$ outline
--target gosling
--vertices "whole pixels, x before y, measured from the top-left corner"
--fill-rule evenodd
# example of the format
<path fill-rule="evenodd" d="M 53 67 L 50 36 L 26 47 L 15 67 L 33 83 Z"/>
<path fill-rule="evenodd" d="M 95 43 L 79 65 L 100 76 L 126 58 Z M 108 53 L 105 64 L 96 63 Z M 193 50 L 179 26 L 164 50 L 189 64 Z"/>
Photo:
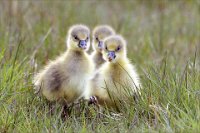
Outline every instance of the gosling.
<path fill-rule="evenodd" d="M 98 69 L 105 61 L 102 56 L 103 44 L 103 39 L 105 39 L 107 37 L 115 34 L 115 31 L 110 26 L 106 25 L 100 25 L 102 26 L 98 26 L 94 28 L 93 33 L 93 39 L 92 44 L 94 52 L 91 55 L 92 58 L 95 64 L 95 69 Z"/>
<path fill-rule="evenodd" d="M 94 65 L 92 60 L 88 54 L 85 52 L 89 49 L 90 43 L 90 37 L 89 39 L 90 33 L 89 28 L 84 25 L 75 25 L 70 28 L 68 32 L 67 43 L 68 48 L 66 52 L 53 61 L 52 61 L 39 73 L 34 77 L 34 83 L 35 89 L 37 92 L 41 92 L 49 101 L 56 101 L 63 102 L 66 104 L 72 103 L 79 99 L 83 97 L 88 98 L 89 96 L 88 87 L 88 83 L 94 70 Z"/>
<path fill-rule="evenodd" d="M 92 94 L 90 95 L 92 96 L 90 100 L 92 100 L 97 99 L 97 103 L 108 108 L 118 109 L 120 106 L 121 101 L 125 101 L 127 103 L 129 102 L 131 97 L 132 99 L 135 94 L 140 94 L 140 89 L 141 85 L 138 74 L 137 73 L 133 65 L 132 65 L 127 57 L 126 44 L 126 42 L 122 36 L 118 35 L 112 35 L 114 36 L 107 37 L 104 41 L 104 47 L 102 52 L 103 56 L 103 57 L 106 61 L 98 71 L 90 82 L 90 86 Z"/>

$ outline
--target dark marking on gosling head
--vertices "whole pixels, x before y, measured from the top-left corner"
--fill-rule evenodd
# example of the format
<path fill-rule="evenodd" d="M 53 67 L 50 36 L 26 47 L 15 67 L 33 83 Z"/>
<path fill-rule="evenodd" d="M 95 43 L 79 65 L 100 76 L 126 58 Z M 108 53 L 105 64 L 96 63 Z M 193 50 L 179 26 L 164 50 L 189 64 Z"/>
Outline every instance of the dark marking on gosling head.
<path fill-rule="evenodd" d="M 76 25 L 72 26 L 69 30 L 69 33 L 67 33 L 71 35 L 71 36 L 76 38 L 80 40 L 84 40 L 88 37 L 90 36 L 90 31 L 88 27 L 84 25 Z"/>
<path fill-rule="evenodd" d="M 98 40 L 96 41 L 101 41 L 102 40 L 106 37 L 112 35 L 116 34 L 115 33 L 115 32 L 112 27 L 111 27 L 107 25 L 102 25 L 95 27 L 93 31 L 94 39 Z"/>

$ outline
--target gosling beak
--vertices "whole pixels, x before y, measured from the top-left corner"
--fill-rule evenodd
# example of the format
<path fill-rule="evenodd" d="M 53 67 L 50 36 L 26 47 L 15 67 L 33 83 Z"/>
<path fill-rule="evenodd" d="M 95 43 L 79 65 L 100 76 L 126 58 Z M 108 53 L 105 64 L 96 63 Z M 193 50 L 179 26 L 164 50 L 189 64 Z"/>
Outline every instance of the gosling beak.
<path fill-rule="evenodd" d="M 113 59 L 117 58 L 116 57 L 115 52 L 113 51 L 109 51 L 108 54 L 108 59 L 110 63 Z"/>
<path fill-rule="evenodd" d="M 103 42 L 101 41 L 99 41 L 98 46 L 99 50 L 102 51 L 103 49 Z"/>
<path fill-rule="evenodd" d="M 87 47 L 87 42 L 85 40 L 81 40 L 80 39 L 79 44 L 78 46 L 83 49 L 86 49 Z"/>

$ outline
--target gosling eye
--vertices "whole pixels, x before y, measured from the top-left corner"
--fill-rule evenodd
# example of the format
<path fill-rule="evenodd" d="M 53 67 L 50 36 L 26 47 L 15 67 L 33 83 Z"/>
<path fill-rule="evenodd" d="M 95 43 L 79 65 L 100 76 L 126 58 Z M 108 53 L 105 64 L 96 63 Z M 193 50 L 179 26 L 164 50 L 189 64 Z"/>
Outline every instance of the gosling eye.
<path fill-rule="evenodd" d="M 105 48 L 107 52 L 108 50 L 107 46 L 106 45 Z"/>
<path fill-rule="evenodd" d="M 87 37 L 85 41 L 87 42 L 89 39 L 89 37 Z"/>
<path fill-rule="evenodd" d="M 119 45 L 116 50 L 117 51 L 119 51 L 121 48 Z"/>
<path fill-rule="evenodd" d="M 96 37 L 96 41 L 99 41 L 98 37 Z"/>
<path fill-rule="evenodd" d="M 74 38 L 75 40 L 79 40 L 77 36 L 75 34 Z"/>

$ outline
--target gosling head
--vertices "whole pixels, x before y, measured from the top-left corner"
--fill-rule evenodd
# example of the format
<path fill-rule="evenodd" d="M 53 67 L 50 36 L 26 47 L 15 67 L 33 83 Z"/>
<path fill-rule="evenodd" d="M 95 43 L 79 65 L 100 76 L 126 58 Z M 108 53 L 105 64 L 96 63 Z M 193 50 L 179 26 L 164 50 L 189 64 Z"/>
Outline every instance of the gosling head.
<path fill-rule="evenodd" d="M 112 36 L 105 38 L 104 43 L 104 48 L 102 54 L 103 52 L 103 58 L 107 61 L 111 63 L 115 63 L 121 61 L 123 61 L 126 57 L 126 42 L 122 36 L 118 35 L 112 35 Z"/>
<path fill-rule="evenodd" d="M 103 49 L 103 40 L 107 37 L 115 34 L 115 32 L 110 26 L 106 25 L 100 25 L 102 26 L 98 26 L 94 28 L 93 33 L 93 50 L 98 51 L 96 52 L 101 52 Z"/>
<path fill-rule="evenodd" d="M 67 43 L 69 49 L 80 50 L 88 51 L 87 50 L 89 49 L 90 45 L 90 31 L 88 27 L 84 25 L 75 25 L 71 27 L 68 32 Z"/>

